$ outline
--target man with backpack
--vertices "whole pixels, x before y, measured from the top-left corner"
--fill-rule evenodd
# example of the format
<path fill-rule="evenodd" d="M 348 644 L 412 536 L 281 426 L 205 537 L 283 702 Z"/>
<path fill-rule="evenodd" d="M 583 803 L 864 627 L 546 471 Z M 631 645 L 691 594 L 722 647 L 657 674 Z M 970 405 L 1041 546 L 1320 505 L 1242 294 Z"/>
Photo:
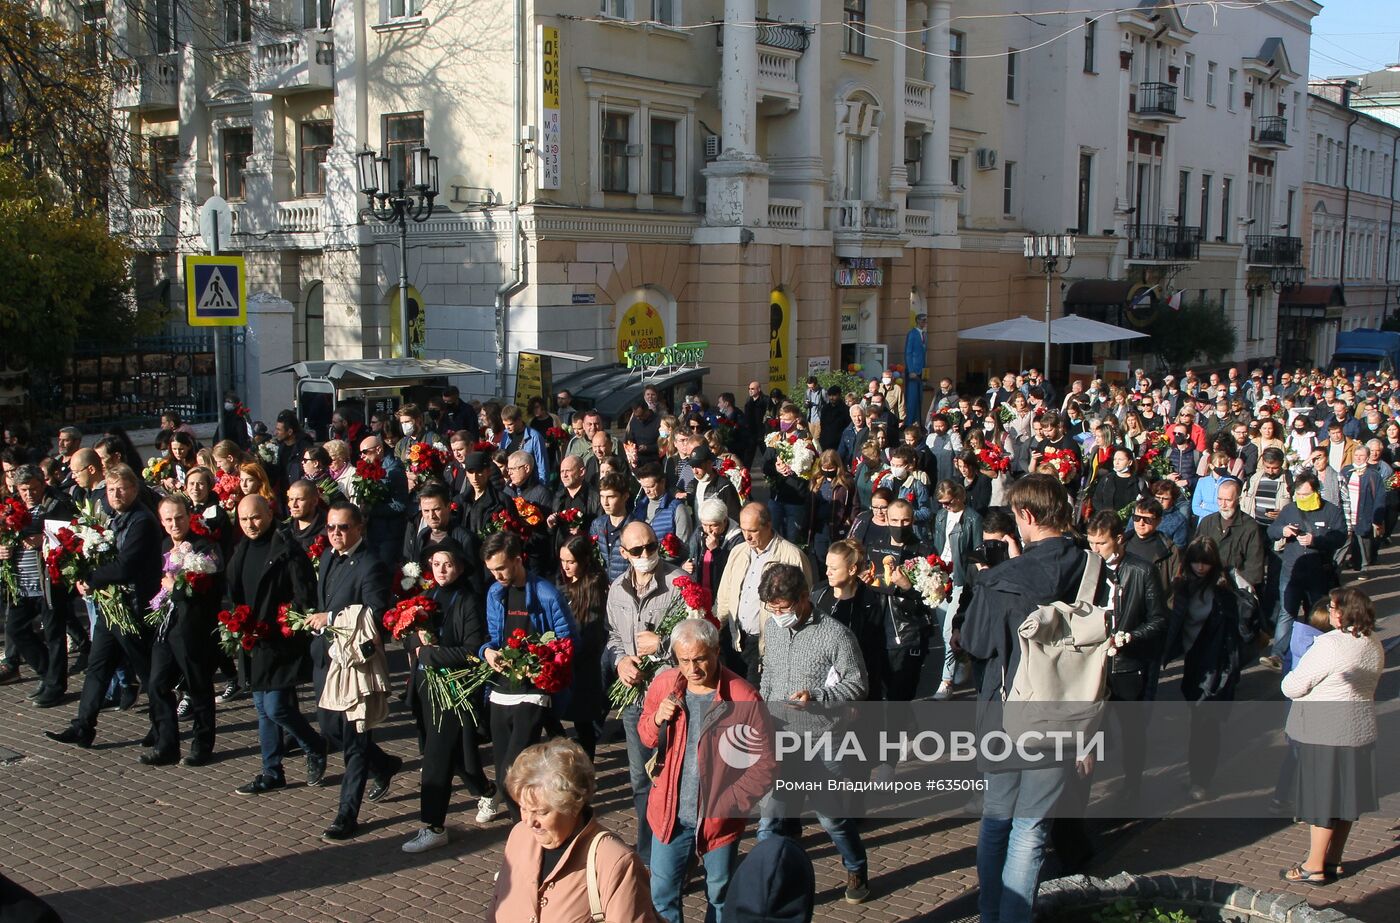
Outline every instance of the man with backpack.
<path fill-rule="evenodd" d="M 959 634 L 962 648 L 973 657 L 988 661 L 978 699 L 987 703 L 1001 703 L 1011 691 L 1021 665 L 1021 627 L 1040 606 L 1076 600 L 1089 556 L 1070 538 L 1071 504 L 1063 485 L 1053 476 L 1032 474 L 1014 483 L 1006 495 L 1022 541 L 1022 553 L 981 575 Z M 977 848 L 977 865 L 980 884 L 979 909 L 983 920 L 996 920 L 1000 923 L 1031 923 L 1040 869 L 1051 824 L 1049 816 L 1072 773 L 1089 769 L 1067 760 L 1055 762 L 1049 753 L 1037 763 L 1011 758 L 988 766 L 983 813 Z M 986 707 L 979 723 L 979 737 L 1001 729 L 1001 708 Z M 1097 700 L 1102 700 L 1106 660 L 1100 656 Z M 1037 700 L 1056 700 L 1052 689 L 1033 697 Z M 1088 587 L 1096 599 L 1102 586 Z"/>

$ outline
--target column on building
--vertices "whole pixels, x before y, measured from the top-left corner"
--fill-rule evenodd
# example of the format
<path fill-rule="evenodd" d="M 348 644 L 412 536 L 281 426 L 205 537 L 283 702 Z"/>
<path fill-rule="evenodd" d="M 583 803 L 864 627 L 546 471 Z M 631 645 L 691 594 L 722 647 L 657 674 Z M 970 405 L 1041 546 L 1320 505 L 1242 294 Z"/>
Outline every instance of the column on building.
<path fill-rule="evenodd" d="M 757 17 L 755 0 L 725 0 L 725 16 L 721 87 L 722 129 L 722 154 L 704 171 L 707 178 L 707 225 L 723 227 L 755 227 L 766 223 L 769 168 L 757 152 Z"/>
<path fill-rule="evenodd" d="M 285 114 L 285 99 L 282 95 L 255 93 L 252 98 L 252 128 L 254 140 L 254 153 L 249 159 L 245 170 L 246 194 L 245 219 L 251 216 L 253 228 L 261 232 L 278 227 L 277 203 L 291 196 L 291 168 L 286 145 Z"/>
<path fill-rule="evenodd" d="M 923 79 L 932 84 L 932 130 L 924 137 L 919 182 L 908 194 L 909 206 L 918 210 L 932 211 L 932 231 L 939 235 L 956 235 L 959 193 L 950 181 L 950 83 L 951 63 L 949 58 L 951 6 L 949 0 L 934 0 L 928 6 L 925 46 L 929 53 L 924 56 Z"/>
<path fill-rule="evenodd" d="M 892 100 L 889 108 L 892 124 L 890 133 L 891 161 L 889 180 L 889 192 L 892 203 L 902 214 L 909 188 L 905 158 L 906 123 L 905 119 L 907 92 L 906 82 L 908 54 L 904 47 L 894 46 L 892 58 Z M 908 0 L 894 0 L 894 35 L 905 36 L 908 31 Z"/>
<path fill-rule="evenodd" d="M 359 38 L 365 28 L 365 8 L 363 4 L 334 4 L 332 15 L 332 35 L 334 47 L 334 81 L 332 145 L 324 165 L 326 195 L 323 223 L 328 243 L 343 245 L 354 241 L 352 229 L 356 224 L 358 209 L 361 203 L 356 172 L 355 155 L 368 141 L 366 76 Z"/>

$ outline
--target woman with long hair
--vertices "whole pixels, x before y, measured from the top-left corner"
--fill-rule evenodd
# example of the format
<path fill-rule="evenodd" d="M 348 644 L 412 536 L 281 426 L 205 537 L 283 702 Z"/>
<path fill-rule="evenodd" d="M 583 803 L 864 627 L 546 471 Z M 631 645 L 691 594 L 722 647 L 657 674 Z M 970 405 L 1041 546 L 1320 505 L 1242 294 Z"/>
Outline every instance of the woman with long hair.
<path fill-rule="evenodd" d="M 1136 454 L 1140 456 L 1149 442 L 1149 434 L 1140 411 L 1131 409 L 1123 416 L 1121 442 Z"/>
<path fill-rule="evenodd" d="M 275 517 L 280 517 L 282 510 L 281 504 L 269 481 L 267 474 L 261 463 L 257 462 L 248 462 L 239 466 L 238 471 L 241 489 L 244 496 L 259 495 L 265 499 L 273 511 Z"/>
<path fill-rule="evenodd" d="M 1215 542 L 1205 537 L 1193 541 L 1185 548 L 1181 573 L 1174 582 L 1173 612 L 1168 627 L 1163 660 L 1166 664 L 1179 657 L 1183 658 L 1182 698 L 1192 703 L 1233 701 L 1239 680 L 1244 646 L 1251 634 L 1249 608 L 1240 605 L 1240 598 L 1224 567 Z M 1221 740 L 1221 712 L 1208 708 L 1192 710 L 1188 751 L 1191 799 L 1203 801 L 1219 760 Z"/>
<path fill-rule="evenodd" d="M 482 404 L 478 414 L 479 440 L 495 443 L 504 429 L 504 425 L 501 416 L 501 405 L 495 401 L 487 401 Z"/>
<path fill-rule="evenodd" d="M 590 537 L 585 534 L 571 536 L 558 551 L 559 571 L 557 584 L 578 624 L 579 636 L 575 639 L 572 696 L 564 716 L 574 723 L 578 741 L 591 760 L 594 756 L 598 740 L 608 709 L 602 672 L 602 654 L 607 641 L 606 603 L 609 587 L 606 572 Z"/>
<path fill-rule="evenodd" d="M 858 504 L 861 509 L 868 509 L 870 505 L 874 478 L 881 472 L 888 468 L 880 449 L 872 439 L 866 441 L 857 454 L 857 461 L 853 477 L 857 495 Z"/>
<path fill-rule="evenodd" d="M 1280 422 L 1272 417 L 1266 417 L 1258 421 L 1258 436 L 1253 441 L 1261 453 L 1264 449 L 1272 447 L 1285 451 L 1287 447 L 1283 438 L 1283 431 Z"/>
<path fill-rule="evenodd" d="M 846 536 L 856 512 L 857 497 L 854 482 L 835 449 L 820 453 L 817 473 L 811 481 L 808 508 L 806 544 L 814 560 L 822 560 L 828 547 L 835 541 Z"/>
<path fill-rule="evenodd" d="M 238 475 L 240 466 L 252 460 L 252 456 L 230 440 L 225 440 L 218 443 L 213 447 L 212 455 L 216 471 L 234 476 Z"/>
<path fill-rule="evenodd" d="M 962 486 L 966 494 L 966 505 L 977 513 L 979 517 L 985 515 L 991 504 L 992 488 L 991 478 L 983 472 L 978 457 L 969 451 L 953 455 L 954 474 L 949 479 Z"/>
<path fill-rule="evenodd" d="M 1374 695 L 1384 667 L 1385 651 L 1374 633 L 1376 618 L 1372 601 L 1359 590 L 1344 588 L 1332 590 L 1327 614 L 1333 630 L 1319 636 L 1282 682 L 1282 692 L 1294 701 L 1285 729 L 1289 739 L 1297 743 L 1299 766 L 1295 778 L 1295 816 L 1311 825 L 1308 856 L 1280 874 L 1284 881 L 1325 884 L 1342 874 L 1341 859 L 1353 823 L 1361 814 L 1378 809 L 1374 746 L 1377 735 Z"/>
<path fill-rule="evenodd" d="M 182 431 L 171 432 L 169 448 L 166 457 L 168 467 L 161 486 L 168 492 L 174 492 L 182 488 L 189 471 L 198 465 L 195 440 L 188 432 Z"/>

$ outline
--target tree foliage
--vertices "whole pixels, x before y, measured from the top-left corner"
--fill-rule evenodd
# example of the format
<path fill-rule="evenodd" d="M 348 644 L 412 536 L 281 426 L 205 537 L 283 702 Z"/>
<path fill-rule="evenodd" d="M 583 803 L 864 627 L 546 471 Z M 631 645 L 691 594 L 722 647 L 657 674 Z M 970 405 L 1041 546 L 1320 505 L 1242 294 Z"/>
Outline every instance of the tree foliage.
<path fill-rule="evenodd" d="M 1150 348 L 1164 368 L 1181 369 L 1196 363 L 1217 364 L 1233 354 L 1236 342 L 1236 331 L 1232 322 L 1217 302 L 1203 300 L 1185 304 L 1178 312 L 1161 307 L 1148 332 L 1151 338 Z"/>
<path fill-rule="evenodd" d="M 71 352 L 76 339 L 83 335 L 114 339 L 134 333 L 138 319 L 129 273 L 131 254 L 126 242 L 110 233 L 103 215 L 76 214 L 60 195 L 28 175 L 11 152 L 0 147 L 0 280 L 0 356 L 10 368 L 29 368 L 32 372 L 57 371 Z"/>

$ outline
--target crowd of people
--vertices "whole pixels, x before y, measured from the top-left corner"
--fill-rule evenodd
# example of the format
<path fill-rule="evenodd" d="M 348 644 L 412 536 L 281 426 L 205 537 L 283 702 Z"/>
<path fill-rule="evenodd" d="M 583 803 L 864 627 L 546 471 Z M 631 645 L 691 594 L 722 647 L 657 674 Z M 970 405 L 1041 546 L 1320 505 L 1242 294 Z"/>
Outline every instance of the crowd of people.
<path fill-rule="evenodd" d="M 34 674 L 36 708 L 67 705 L 69 677 L 84 674 L 76 715 L 50 738 L 89 748 L 104 708 L 131 709 L 144 692 L 151 716 L 140 763 L 201 767 L 215 752 L 218 705 L 250 693 L 257 716 L 261 763 L 237 795 L 276 797 L 293 747 L 302 751 L 307 785 L 325 784 L 329 754 L 343 754 L 340 795 L 324 840 L 354 838 L 363 799 L 381 800 L 404 765 L 372 739 L 396 691 L 414 716 L 421 758 L 420 829 L 402 848 L 417 853 L 444 845 L 454 775 L 477 800 L 476 821 L 515 820 L 491 918 L 553 918 L 540 895 L 567 877 L 569 900 L 619 919 L 679 919 L 688 868 L 702 864 L 709 920 L 777 919 L 777 904 L 802 912 L 803 863 L 794 811 L 765 811 L 752 855 L 739 867 L 745 821 L 706 816 L 699 798 L 699 730 L 715 703 L 1004 699 L 1020 664 L 1019 625 L 1037 606 L 1074 599 L 1089 563 L 1100 576 L 1088 590 L 1108 615 L 1104 696 L 1115 701 L 1153 701 L 1163 667 L 1182 660 L 1181 696 L 1193 702 L 1229 701 L 1254 657 L 1293 699 L 1369 701 L 1382 665 L 1371 601 L 1343 580 L 1362 581 L 1400 513 L 1400 388 L 1385 374 L 1226 372 L 1072 381 L 1061 392 L 1033 368 L 967 394 L 946 378 L 926 390 L 894 368 L 854 392 L 808 380 L 805 394 L 789 397 L 750 382 L 746 400 L 687 393 L 673 412 L 654 387 L 618 421 L 575 406 L 568 391 L 518 406 L 463 400 L 456 388 L 365 421 L 344 408 L 316 435 L 286 410 L 266 429 L 230 394 L 213 445 L 204 447 L 175 413 L 164 416 L 158 457 L 144 460 L 120 429 L 90 440 L 64 427 L 51 454 L 16 424 L 6 431 L 4 486 L 36 523 L 0 554 L 18 578 L 6 601 L 3 684 Z M 1046 846 L 1069 858 L 1083 839 L 1047 819 L 1074 779 L 1073 766 L 990 772 L 977 857 L 983 921 L 1029 921 Z M 1374 806 L 1373 719 L 1340 743 L 1289 719 L 1293 750 L 1273 806 L 1315 824 L 1312 853 L 1284 877 L 1322 884 L 1335 879 L 1351 821 Z M 635 811 L 635 847 L 608 837 L 592 817 L 593 757 L 617 702 Z M 53 532 L 87 510 L 109 516 L 116 554 L 71 584 L 45 562 Z M 571 641 L 570 680 L 561 686 L 520 682 L 510 659 L 524 636 Z M 846 901 L 869 897 L 868 860 L 857 820 L 817 814 L 846 871 Z M 1191 726 L 1189 797 L 1206 799 L 1221 749 L 1221 725 L 1204 712 Z M 434 677 L 484 663 L 498 675 L 465 709 L 438 709 Z M 901 564 L 939 557 L 953 589 L 931 607 Z M 403 597 L 420 593 L 434 604 L 428 622 L 393 638 L 383 619 Z M 662 631 L 687 587 L 704 588 L 713 611 Z M 1144 728 L 1123 726 L 1126 786 L 1141 785 Z M 178 567 L 190 551 L 214 562 L 212 578 L 190 584 Z M 220 631 L 242 609 L 250 626 L 239 645 L 220 645 Z M 100 601 L 117 594 L 136 618 L 126 630 Z M 407 674 L 391 676 L 385 652 L 404 651 Z"/>

